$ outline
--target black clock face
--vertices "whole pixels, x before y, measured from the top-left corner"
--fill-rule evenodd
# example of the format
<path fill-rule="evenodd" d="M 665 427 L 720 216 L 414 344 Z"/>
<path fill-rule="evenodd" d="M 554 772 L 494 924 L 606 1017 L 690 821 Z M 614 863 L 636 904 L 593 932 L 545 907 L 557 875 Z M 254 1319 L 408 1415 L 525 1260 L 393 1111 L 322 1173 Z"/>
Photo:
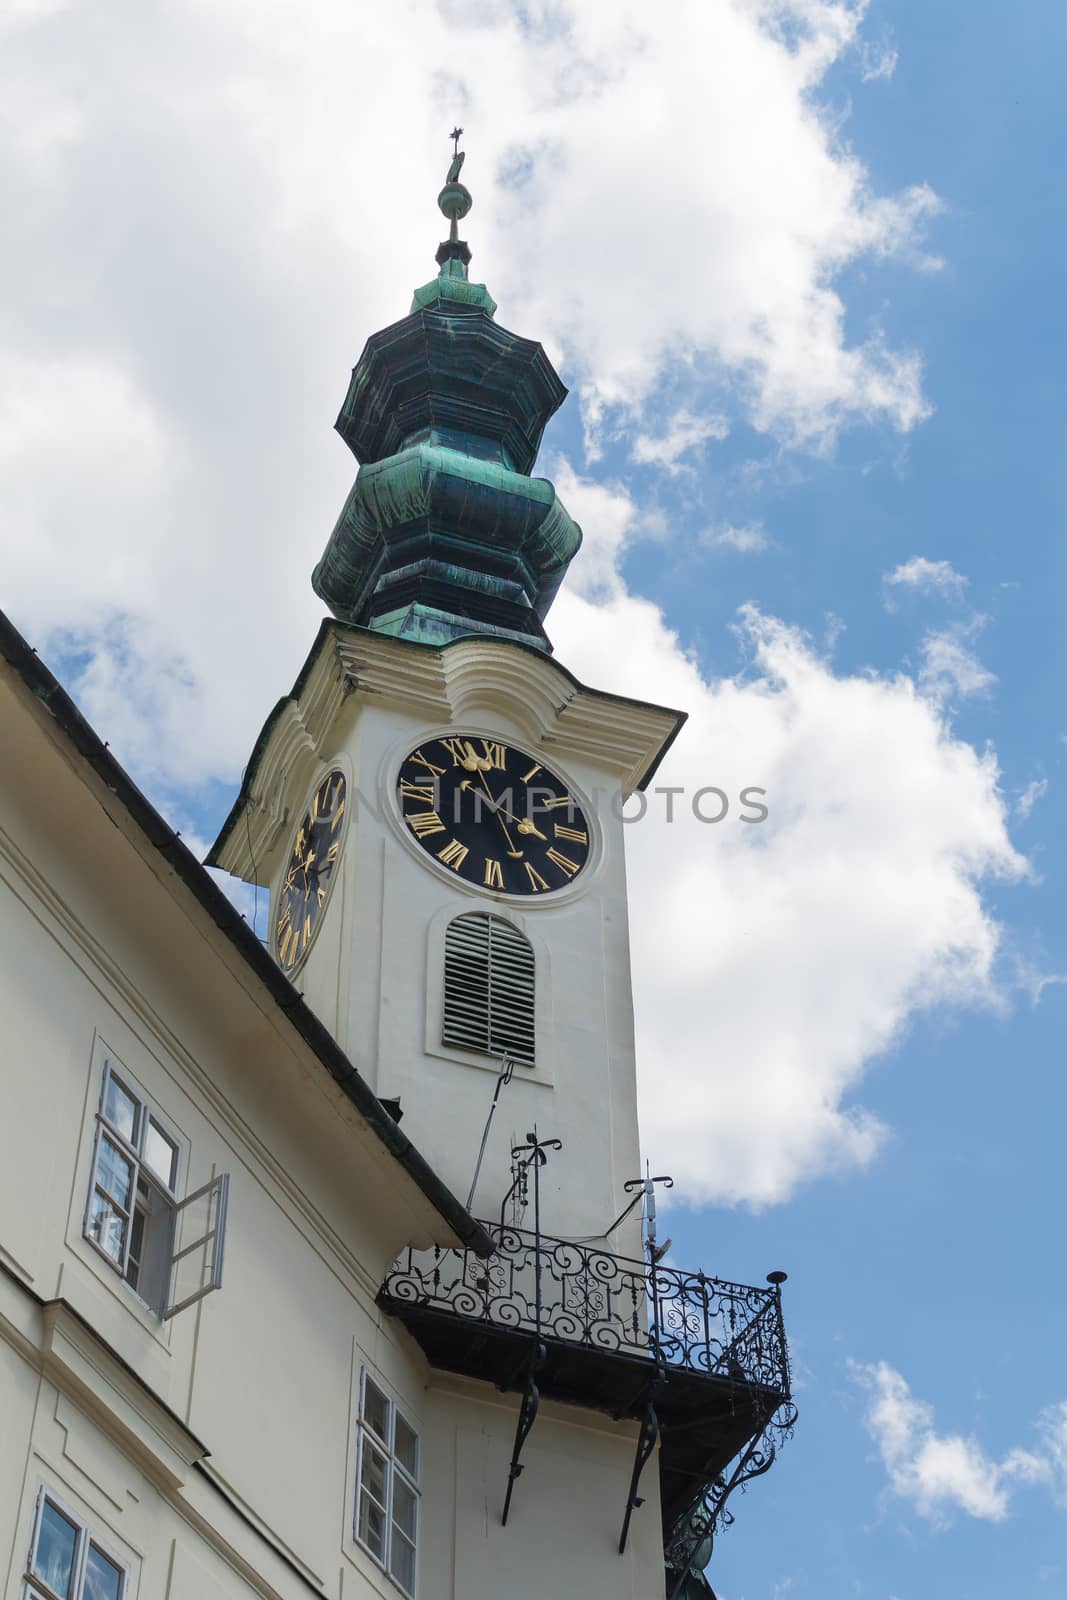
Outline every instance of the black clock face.
<path fill-rule="evenodd" d="M 346 797 L 346 781 L 342 771 L 333 770 L 322 780 L 297 831 L 278 897 L 274 927 L 275 956 L 284 971 L 291 971 L 306 953 L 325 905 L 329 888 L 339 859 Z"/>
<path fill-rule="evenodd" d="M 405 825 L 424 852 L 468 882 L 486 890 L 526 896 L 545 895 L 572 882 L 588 863 L 591 833 L 586 818 L 562 779 L 529 754 L 507 744 L 477 736 L 458 734 L 426 741 L 403 761 L 398 775 L 397 793 Z"/>

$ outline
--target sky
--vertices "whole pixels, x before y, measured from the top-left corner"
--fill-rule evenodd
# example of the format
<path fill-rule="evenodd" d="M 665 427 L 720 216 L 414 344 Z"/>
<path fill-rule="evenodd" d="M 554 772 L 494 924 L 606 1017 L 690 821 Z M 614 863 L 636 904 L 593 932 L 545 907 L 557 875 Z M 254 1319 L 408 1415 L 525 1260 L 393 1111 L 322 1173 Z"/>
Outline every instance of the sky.
<path fill-rule="evenodd" d="M 559 659 L 587 683 L 686 709 L 690 718 L 627 839 L 644 1147 L 673 1177 L 672 1260 L 745 1282 L 782 1267 L 801 1422 L 774 1469 L 739 1502 L 710 1569 L 719 1599 L 1035 1600 L 1067 1594 L 1067 1416 L 1061 1246 L 1067 851 L 1057 824 L 1067 763 L 1064 663 L 1064 226 L 1059 180 L 1067 10 L 1050 0 L 680 0 L 652 9 L 629 0 L 391 0 L 144 0 L 140 6 L 9 0 L 0 11 L 0 513 L 3 604 L 172 824 L 205 849 L 226 813 L 261 721 L 301 666 L 322 612 L 308 581 L 355 471 L 331 426 L 365 337 L 408 312 L 410 289 L 432 277 L 449 128 L 462 123 L 474 208 L 464 227 L 504 325 L 543 342 L 571 390 L 539 458 L 586 537 L 547 623 Z M 697 820 L 690 796 L 713 785 L 731 801 L 721 823 Z M 738 798 L 746 786 L 765 789 L 766 821 L 746 825 Z"/>

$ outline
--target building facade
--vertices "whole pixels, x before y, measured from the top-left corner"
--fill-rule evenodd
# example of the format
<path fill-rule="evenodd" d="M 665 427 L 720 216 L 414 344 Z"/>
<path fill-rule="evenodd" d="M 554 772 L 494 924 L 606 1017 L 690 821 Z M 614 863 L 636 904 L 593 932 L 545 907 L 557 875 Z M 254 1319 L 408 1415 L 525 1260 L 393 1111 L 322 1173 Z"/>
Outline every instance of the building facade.
<path fill-rule="evenodd" d="M 544 425 L 566 395 L 541 346 L 503 330 L 457 229 L 470 204 L 457 153 L 439 201 L 451 230 L 407 317 L 367 341 L 337 424 L 360 470 L 312 581 L 330 609 L 294 687 L 268 718 L 209 862 L 270 890 L 265 946 L 114 761 L 28 645 L 5 623 L 0 713 L 6 741 L 0 832 L 6 1035 L 0 1186 L 0 1593 L 43 1600 L 404 1595 L 421 1599 L 711 1594 L 702 1571 L 733 1487 L 766 1469 L 792 1419 L 779 1274 L 755 1288 L 664 1265 L 655 1237 L 655 1178 L 640 1166 L 621 803 L 648 782 L 683 720 L 680 713 L 584 687 L 552 655 L 543 620 L 582 536 L 548 482 L 531 476 Z"/>

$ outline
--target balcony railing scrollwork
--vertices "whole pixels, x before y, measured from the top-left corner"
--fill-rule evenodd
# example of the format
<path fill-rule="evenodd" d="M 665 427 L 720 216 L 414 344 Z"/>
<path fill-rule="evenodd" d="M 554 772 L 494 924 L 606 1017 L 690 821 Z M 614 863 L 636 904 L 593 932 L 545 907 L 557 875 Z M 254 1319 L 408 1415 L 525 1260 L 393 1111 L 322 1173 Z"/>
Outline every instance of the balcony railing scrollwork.
<path fill-rule="evenodd" d="M 620 1353 L 788 1393 L 789 1371 L 778 1287 L 747 1286 L 607 1252 L 596 1247 L 486 1223 L 498 1242 L 495 1254 L 486 1261 L 467 1250 L 406 1251 L 382 1284 L 382 1298 L 424 1307 L 471 1321 Z"/>

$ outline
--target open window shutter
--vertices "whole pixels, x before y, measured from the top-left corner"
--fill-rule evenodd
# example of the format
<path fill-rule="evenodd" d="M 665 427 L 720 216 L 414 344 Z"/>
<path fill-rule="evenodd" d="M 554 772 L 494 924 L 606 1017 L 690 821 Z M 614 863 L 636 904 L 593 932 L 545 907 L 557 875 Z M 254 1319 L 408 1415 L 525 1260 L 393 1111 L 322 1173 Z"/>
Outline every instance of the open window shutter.
<path fill-rule="evenodd" d="M 174 1225 L 168 1301 L 163 1311 L 164 1320 L 169 1318 L 221 1287 L 229 1178 L 228 1174 L 221 1173 L 174 1208 Z"/>

